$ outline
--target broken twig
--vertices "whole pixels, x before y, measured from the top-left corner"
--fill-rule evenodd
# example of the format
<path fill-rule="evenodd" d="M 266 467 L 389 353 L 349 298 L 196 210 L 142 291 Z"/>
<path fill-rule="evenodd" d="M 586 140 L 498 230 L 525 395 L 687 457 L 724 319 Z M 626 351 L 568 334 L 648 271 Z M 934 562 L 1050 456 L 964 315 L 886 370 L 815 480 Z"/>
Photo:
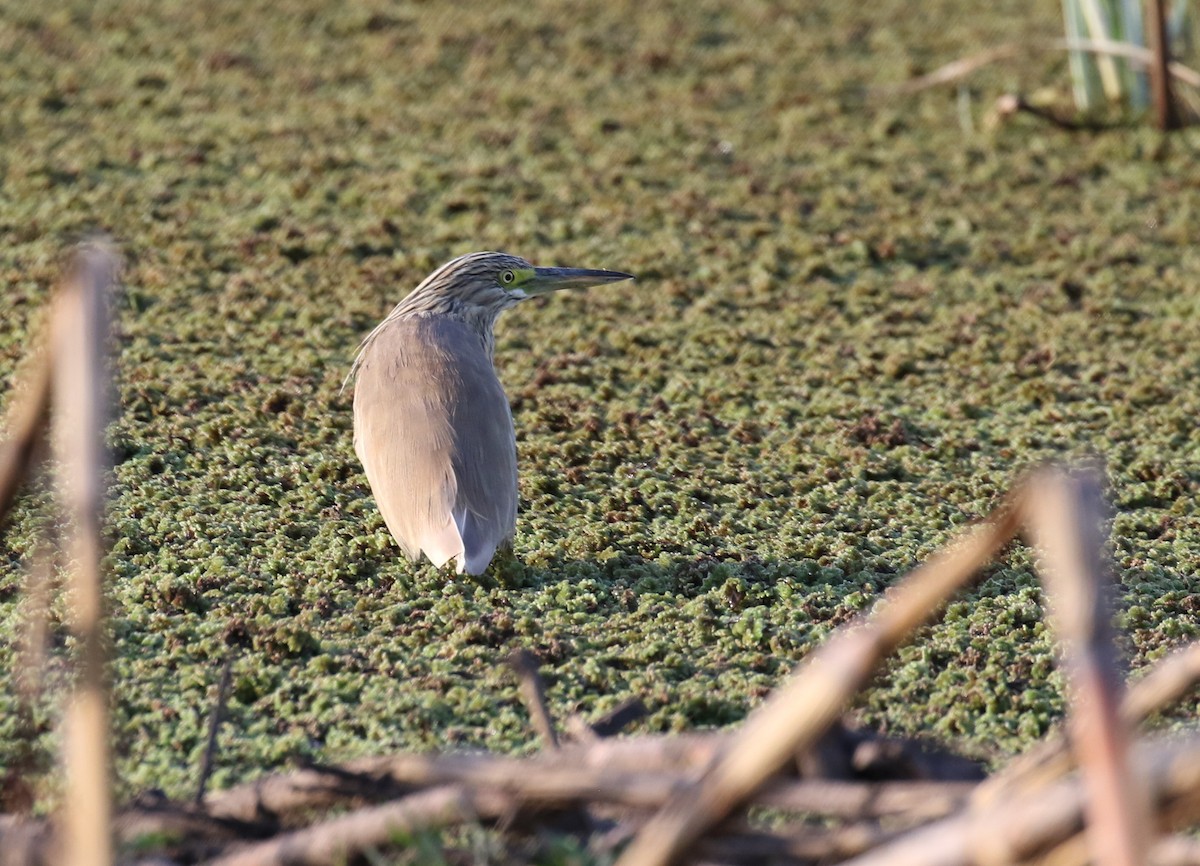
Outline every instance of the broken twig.
<path fill-rule="evenodd" d="M 542 738 L 547 748 L 555 751 L 560 747 L 553 719 L 547 704 L 544 683 L 539 672 L 539 664 L 535 656 L 526 649 L 518 649 L 511 653 L 507 662 L 518 678 L 520 694 L 530 713 L 534 728 Z"/>
<path fill-rule="evenodd" d="M 211 774 L 215 758 L 219 729 L 222 722 L 232 678 L 232 670 L 236 655 L 236 649 L 230 649 L 222 669 L 216 697 L 210 718 L 206 742 L 195 795 L 193 801 L 196 806 L 202 805 L 208 780 Z"/>

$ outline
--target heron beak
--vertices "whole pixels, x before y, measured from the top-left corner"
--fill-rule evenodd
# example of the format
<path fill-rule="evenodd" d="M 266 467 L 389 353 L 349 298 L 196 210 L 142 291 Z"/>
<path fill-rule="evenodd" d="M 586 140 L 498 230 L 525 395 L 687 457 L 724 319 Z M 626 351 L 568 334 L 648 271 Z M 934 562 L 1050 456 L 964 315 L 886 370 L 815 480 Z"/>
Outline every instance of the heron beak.
<path fill-rule="evenodd" d="M 577 289 L 615 282 L 635 279 L 632 274 L 600 269 L 556 268 L 552 267 L 536 267 L 532 278 L 520 286 L 529 296 L 536 296 L 563 289 Z"/>

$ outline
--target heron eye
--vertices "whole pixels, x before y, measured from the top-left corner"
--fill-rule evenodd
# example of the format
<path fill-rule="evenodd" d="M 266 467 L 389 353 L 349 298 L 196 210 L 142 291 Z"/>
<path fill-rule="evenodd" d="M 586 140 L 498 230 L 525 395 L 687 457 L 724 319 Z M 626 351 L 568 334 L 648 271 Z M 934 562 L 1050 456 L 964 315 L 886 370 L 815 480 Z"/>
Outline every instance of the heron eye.
<path fill-rule="evenodd" d="M 505 285 L 511 285 L 515 280 L 515 275 L 513 271 L 509 270 L 501 271 L 500 278 L 501 282 Z"/>

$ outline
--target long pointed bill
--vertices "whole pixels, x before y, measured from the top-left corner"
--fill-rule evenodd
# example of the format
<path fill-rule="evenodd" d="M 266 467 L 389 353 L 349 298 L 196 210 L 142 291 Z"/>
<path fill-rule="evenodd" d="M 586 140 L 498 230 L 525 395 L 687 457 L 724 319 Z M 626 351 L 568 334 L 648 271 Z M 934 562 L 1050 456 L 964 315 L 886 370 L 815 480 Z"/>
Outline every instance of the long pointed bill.
<path fill-rule="evenodd" d="M 535 267 L 533 276 L 520 287 L 530 296 L 542 295 L 556 290 L 584 288 L 614 282 L 634 279 L 633 275 L 620 272 L 598 269 Z"/>

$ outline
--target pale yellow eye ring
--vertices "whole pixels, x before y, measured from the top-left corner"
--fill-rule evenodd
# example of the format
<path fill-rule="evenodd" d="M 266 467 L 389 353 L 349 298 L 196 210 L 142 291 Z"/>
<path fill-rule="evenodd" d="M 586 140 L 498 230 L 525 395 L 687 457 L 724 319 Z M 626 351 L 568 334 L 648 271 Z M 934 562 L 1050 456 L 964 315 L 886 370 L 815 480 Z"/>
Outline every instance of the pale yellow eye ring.
<path fill-rule="evenodd" d="M 513 271 L 509 270 L 501 271 L 500 279 L 503 284 L 510 285 L 515 281 L 515 275 Z"/>

